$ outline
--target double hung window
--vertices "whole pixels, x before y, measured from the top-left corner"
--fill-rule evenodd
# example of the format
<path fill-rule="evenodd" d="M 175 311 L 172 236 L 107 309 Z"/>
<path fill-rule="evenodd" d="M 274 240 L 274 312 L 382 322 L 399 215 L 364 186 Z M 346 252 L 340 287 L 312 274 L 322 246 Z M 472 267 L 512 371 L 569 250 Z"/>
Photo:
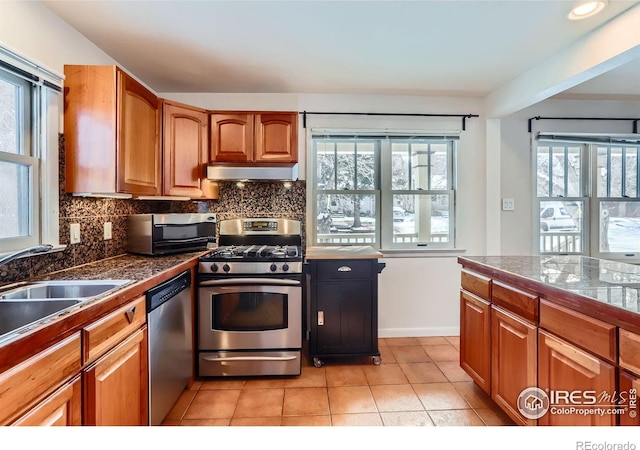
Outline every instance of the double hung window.
<path fill-rule="evenodd" d="M 433 136 L 413 136 L 386 134 L 312 133 L 313 188 L 311 197 L 313 224 L 311 236 L 314 245 L 333 245 L 366 244 L 381 249 L 433 249 L 454 247 L 455 153 L 457 137 Z"/>

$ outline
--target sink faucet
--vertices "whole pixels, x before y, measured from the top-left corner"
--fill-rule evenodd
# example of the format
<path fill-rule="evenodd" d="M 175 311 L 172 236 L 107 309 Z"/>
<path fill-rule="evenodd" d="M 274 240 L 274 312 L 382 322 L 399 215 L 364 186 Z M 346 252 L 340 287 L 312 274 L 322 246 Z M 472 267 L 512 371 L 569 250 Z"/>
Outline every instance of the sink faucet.
<path fill-rule="evenodd" d="M 45 245 L 41 245 L 29 247 L 28 248 L 11 253 L 1 258 L 0 259 L 0 266 L 1 266 L 23 255 L 28 254 L 33 254 L 46 252 L 50 251 L 54 245 L 46 244 Z"/>

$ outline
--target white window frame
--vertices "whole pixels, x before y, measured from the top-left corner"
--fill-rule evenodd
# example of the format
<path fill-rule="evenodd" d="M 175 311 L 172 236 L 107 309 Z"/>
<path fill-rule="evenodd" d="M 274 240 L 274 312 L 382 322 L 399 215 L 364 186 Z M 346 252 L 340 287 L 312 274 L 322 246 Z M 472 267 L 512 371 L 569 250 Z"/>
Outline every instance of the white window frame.
<path fill-rule="evenodd" d="M 58 143 L 61 126 L 62 102 L 62 84 L 63 76 L 45 68 L 27 57 L 0 45 L 0 71 L 25 80 L 31 88 L 31 102 L 30 106 L 31 130 L 27 131 L 30 143 L 22 156 L 9 153 L 0 153 L 0 160 L 15 163 L 23 164 L 29 167 L 30 177 L 30 232 L 29 236 L 0 239 L 0 256 L 37 244 L 52 244 L 55 250 L 65 249 L 59 243 L 59 160 Z M 0 185 L 0 196 L 3 189 Z"/>

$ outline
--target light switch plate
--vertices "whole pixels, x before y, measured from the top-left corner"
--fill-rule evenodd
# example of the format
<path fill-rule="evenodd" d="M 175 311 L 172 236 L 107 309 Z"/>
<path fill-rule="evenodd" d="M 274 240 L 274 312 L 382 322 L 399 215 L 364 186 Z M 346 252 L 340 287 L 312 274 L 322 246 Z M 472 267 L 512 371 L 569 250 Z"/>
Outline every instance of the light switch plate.
<path fill-rule="evenodd" d="M 514 203 L 514 199 L 512 198 L 503 198 L 502 201 L 502 210 L 505 211 L 511 211 L 515 210 Z"/>
<path fill-rule="evenodd" d="M 105 222 L 104 225 L 104 240 L 108 240 L 112 239 L 112 223 L 110 222 Z"/>
<path fill-rule="evenodd" d="M 70 242 L 71 244 L 75 244 L 80 243 L 80 224 L 74 223 L 75 224 L 70 224 Z"/>

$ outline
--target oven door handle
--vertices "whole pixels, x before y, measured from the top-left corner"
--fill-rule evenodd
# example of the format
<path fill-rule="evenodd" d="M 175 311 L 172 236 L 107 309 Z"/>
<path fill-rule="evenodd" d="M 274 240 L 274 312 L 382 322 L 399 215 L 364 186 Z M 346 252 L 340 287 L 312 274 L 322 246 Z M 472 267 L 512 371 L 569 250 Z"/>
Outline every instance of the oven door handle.
<path fill-rule="evenodd" d="M 278 357 L 274 356 L 247 356 L 225 357 L 217 357 L 213 356 L 203 357 L 202 359 L 207 361 L 216 362 L 222 362 L 245 361 L 289 361 L 297 359 L 297 356 L 282 356 Z"/>
<path fill-rule="evenodd" d="M 298 286 L 302 283 L 298 280 L 282 279 L 260 278 L 231 278 L 229 279 L 224 279 L 200 281 L 198 286 L 212 286 L 235 285 L 270 285 L 293 286 Z"/>

